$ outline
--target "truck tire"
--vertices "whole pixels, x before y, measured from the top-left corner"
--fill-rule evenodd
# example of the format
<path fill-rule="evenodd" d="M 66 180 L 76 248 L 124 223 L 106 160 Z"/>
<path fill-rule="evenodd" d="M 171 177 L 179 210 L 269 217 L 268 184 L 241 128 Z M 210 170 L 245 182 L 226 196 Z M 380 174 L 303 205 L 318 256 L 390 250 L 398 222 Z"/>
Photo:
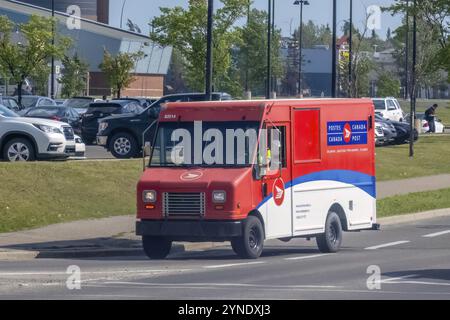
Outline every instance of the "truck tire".
<path fill-rule="evenodd" d="M 165 259 L 170 252 L 172 245 L 172 241 L 166 239 L 162 237 L 152 236 L 143 236 L 142 239 L 143 248 L 146 255 L 151 259 Z"/>
<path fill-rule="evenodd" d="M 135 157 L 138 153 L 138 145 L 136 139 L 130 134 L 123 132 L 122 133 L 118 133 L 114 135 L 110 140 L 109 145 L 109 149 L 112 154 L 115 158 L 122 159 L 129 159 Z"/>
<path fill-rule="evenodd" d="M 342 238 L 343 232 L 341 222 L 339 216 L 334 212 L 329 212 L 325 225 L 325 232 L 322 234 L 316 237 L 316 241 L 320 252 L 325 253 L 332 253 L 337 252 L 340 248 L 342 242 Z"/>
<path fill-rule="evenodd" d="M 263 226 L 261 222 L 257 217 L 253 216 L 249 216 L 245 222 L 243 228 L 243 236 L 232 240 L 231 244 L 234 251 L 239 257 L 246 259 L 254 259 L 258 258 L 261 254 L 263 250 L 264 240 L 264 231 Z"/>
<path fill-rule="evenodd" d="M 34 161 L 36 156 L 35 155 L 35 151 L 32 143 L 28 139 L 22 138 L 14 138 L 5 144 L 3 151 L 3 159 L 10 162 L 23 161 Z"/>

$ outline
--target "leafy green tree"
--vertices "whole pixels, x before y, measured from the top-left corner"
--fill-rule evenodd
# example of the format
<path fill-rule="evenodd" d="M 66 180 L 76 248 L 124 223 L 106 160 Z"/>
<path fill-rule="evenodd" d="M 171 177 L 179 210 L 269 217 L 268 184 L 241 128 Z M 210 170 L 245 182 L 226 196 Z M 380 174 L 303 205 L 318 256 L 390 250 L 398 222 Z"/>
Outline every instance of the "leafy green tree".
<path fill-rule="evenodd" d="M 114 94 L 116 94 L 117 98 L 121 98 L 121 93 L 123 89 L 128 87 L 135 79 L 132 73 L 134 67 L 138 60 L 142 58 L 144 52 L 140 51 L 136 53 L 119 53 L 115 56 L 111 55 L 105 48 L 104 53 L 103 60 L 99 67 L 105 75 L 110 86 Z"/>
<path fill-rule="evenodd" d="M 17 84 L 18 90 L 18 99 L 20 104 L 22 97 L 22 88 L 26 79 L 42 69 L 42 65 L 47 65 L 51 57 L 61 58 L 69 46 L 71 42 L 69 38 L 60 36 L 57 30 L 57 24 L 55 19 L 32 15 L 27 23 L 19 24 L 17 26 L 21 39 L 19 43 L 12 41 L 12 34 L 16 29 L 15 24 L 6 16 L 0 16 L 0 64 L 4 70 L 6 70 L 13 82 Z M 56 38 L 54 44 L 52 43 L 53 35 Z"/>
<path fill-rule="evenodd" d="M 51 71 L 51 67 L 46 64 L 44 64 L 39 66 L 34 70 L 30 76 L 30 77 L 33 81 L 34 86 L 33 91 L 38 95 L 46 96 L 48 93 L 48 88 L 49 78 Z"/>
<path fill-rule="evenodd" d="M 382 72 L 379 76 L 377 85 L 378 89 L 377 91 L 377 95 L 381 97 L 386 97 L 390 96 L 397 97 L 400 95 L 400 88 L 401 84 L 400 82 L 392 73 L 388 72 Z"/>
<path fill-rule="evenodd" d="M 303 23 L 302 38 L 303 48 L 310 48 L 316 45 L 322 45 L 331 44 L 332 38 L 332 33 L 330 27 L 327 25 L 316 25 L 313 21 L 309 20 L 307 23 Z M 299 39 L 299 28 L 297 28 L 293 35 L 294 39 Z"/>
<path fill-rule="evenodd" d="M 58 80 L 61 85 L 62 83 L 62 90 L 61 92 L 63 97 L 70 98 L 77 95 L 82 94 L 86 88 L 88 72 L 88 64 L 80 59 L 77 54 L 72 57 L 65 55 L 62 59 L 63 66 L 61 78 Z"/>
<path fill-rule="evenodd" d="M 207 2 L 203 0 L 189 0 L 187 9 L 180 6 L 169 8 L 160 8 L 162 14 L 151 21 L 153 31 L 150 35 L 151 40 L 163 46 L 172 46 L 181 54 L 186 72 L 186 81 L 192 90 L 202 91 L 204 87 L 206 51 L 207 23 Z M 221 4 L 214 14 L 213 43 L 213 81 L 215 89 L 220 89 L 233 81 L 230 75 L 230 68 L 232 64 L 232 48 L 239 44 L 241 37 L 241 30 L 234 25 L 236 21 L 245 15 L 249 4 L 249 0 L 220 0 Z"/>

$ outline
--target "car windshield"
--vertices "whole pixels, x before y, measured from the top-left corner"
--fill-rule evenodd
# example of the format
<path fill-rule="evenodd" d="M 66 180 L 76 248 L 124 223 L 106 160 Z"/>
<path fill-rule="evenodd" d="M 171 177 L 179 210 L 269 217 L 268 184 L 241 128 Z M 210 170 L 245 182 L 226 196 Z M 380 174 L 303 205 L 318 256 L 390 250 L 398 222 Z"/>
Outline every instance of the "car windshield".
<path fill-rule="evenodd" d="M 4 106 L 0 105 L 0 115 L 4 117 L 10 118 L 15 117 L 20 117 L 16 113 L 5 107 Z"/>
<path fill-rule="evenodd" d="M 37 97 L 32 97 L 22 96 L 22 100 L 21 103 L 24 108 L 28 108 L 31 107 L 36 104 L 36 103 L 39 98 Z"/>
<path fill-rule="evenodd" d="M 90 103 L 92 103 L 92 100 L 90 99 L 85 99 L 74 98 L 67 100 L 64 105 L 68 107 L 83 109 L 87 109 L 88 108 Z"/>
<path fill-rule="evenodd" d="M 41 108 L 43 107 L 39 107 L 31 109 L 24 115 L 27 117 L 41 117 L 48 118 L 58 116 L 63 116 L 65 112 L 64 108 L 54 107 L 49 107 Z"/>
<path fill-rule="evenodd" d="M 197 121 L 195 122 L 164 122 L 159 125 L 155 143 L 150 161 L 149 166 L 154 167 L 193 167 L 204 166 L 227 167 L 250 166 L 253 160 L 253 154 L 256 150 L 257 140 L 259 128 L 259 122 L 248 122 L 244 121 L 228 122 L 207 122 Z"/>
<path fill-rule="evenodd" d="M 375 106 L 375 110 L 385 110 L 385 104 L 384 100 L 373 100 L 373 102 Z"/>

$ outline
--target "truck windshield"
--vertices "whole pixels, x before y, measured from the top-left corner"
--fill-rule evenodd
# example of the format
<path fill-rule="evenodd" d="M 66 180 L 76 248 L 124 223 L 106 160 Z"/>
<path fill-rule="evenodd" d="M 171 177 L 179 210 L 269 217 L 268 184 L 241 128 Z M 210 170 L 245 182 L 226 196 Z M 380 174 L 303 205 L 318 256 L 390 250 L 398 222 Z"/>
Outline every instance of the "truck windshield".
<path fill-rule="evenodd" d="M 232 122 L 210 122 L 197 121 L 193 122 L 163 122 L 159 125 L 157 134 L 149 165 L 151 167 L 193 167 L 204 166 L 227 167 L 250 166 L 254 160 L 258 138 L 259 122 L 234 121 Z"/>

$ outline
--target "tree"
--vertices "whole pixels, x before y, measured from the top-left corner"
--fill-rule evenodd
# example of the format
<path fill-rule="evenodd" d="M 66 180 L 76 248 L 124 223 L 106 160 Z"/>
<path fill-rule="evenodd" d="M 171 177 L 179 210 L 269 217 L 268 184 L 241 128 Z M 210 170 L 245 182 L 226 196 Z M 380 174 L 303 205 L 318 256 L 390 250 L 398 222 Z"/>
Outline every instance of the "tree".
<path fill-rule="evenodd" d="M 17 29 L 22 39 L 17 43 L 11 40 L 12 34 L 15 30 L 15 24 L 6 16 L 0 16 L 0 63 L 14 82 L 18 85 L 18 99 L 20 104 L 22 99 L 22 87 L 26 79 L 42 69 L 42 67 L 47 65 L 51 57 L 61 58 L 69 46 L 71 42 L 69 38 L 60 36 L 56 29 L 56 20 L 53 18 L 48 18 L 32 15 L 27 23 L 17 25 Z M 52 42 L 53 35 L 55 39 L 54 45 Z"/>
<path fill-rule="evenodd" d="M 61 79 L 58 80 L 62 87 L 62 96 L 68 98 L 78 95 L 83 93 L 86 88 L 88 68 L 88 64 L 80 59 L 77 54 L 72 57 L 65 55 L 62 60 L 63 67 Z"/>
<path fill-rule="evenodd" d="M 48 86 L 49 78 L 51 71 L 51 67 L 46 64 L 38 66 L 35 70 L 34 70 L 30 76 L 30 77 L 33 81 L 34 86 L 33 90 L 36 95 L 40 95 L 45 96 L 48 94 Z"/>
<path fill-rule="evenodd" d="M 171 8 L 160 8 L 161 15 L 153 19 L 151 23 L 153 30 L 150 35 L 151 40 L 163 46 L 172 46 L 181 54 L 186 72 L 186 80 L 191 90 L 203 91 L 205 74 L 207 22 L 207 2 L 203 0 L 189 0 L 188 9 L 178 6 Z M 218 89 L 230 84 L 230 69 L 232 62 L 232 49 L 239 43 L 241 38 L 240 29 L 234 26 L 235 22 L 246 13 L 250 0 L 220 0 L 221 5 L 216 11 L 214 17 L 213 40 L 213 79 L 214 87 Z"/>
<path fill-rule="evenodd" d="M 142 51 L 135 53 L 123 53 L 121 52 L 114 56 L 105 49 L 104 50 L 104 55 L 103 60 L 99 67 L 105 75 L 110 86 L 114 94 L 116 94 L 117 98 L 121 98 L 121 94 L 122 90 L 130 85 L 135 79 L 131 72 L 135 66 L 137 62 L 143 55 Z"/>
<path fill-rule="evenodd" d="M 254 9 L 250 11 L 249 22 L 242 29 L 242 41 L 238 47 L 237 62 L 237 69 L 240 70 L 241 88 L 245 88 L 257 94 L 264 94 L 266 82 L 267 60 L 267 20 L 268 16 L 267 12 Z M 283 67 L 280 55 L 281 31 L 277 29 L 273 35 L 272 50 L 272 74 L 275 79 L 283 77 Z"/>
<path fill-rule="evenodd" d="M 391 96 L 394 97 L 398 97 L 400 94 L 400 88 L 401 84 L 399 80 L 391 73 L 387 72 L 382 72 L 379 76 L 377 85 L 378 89 L 377 91 L 377 95 L 383 97 L 387 97 Z"/>

